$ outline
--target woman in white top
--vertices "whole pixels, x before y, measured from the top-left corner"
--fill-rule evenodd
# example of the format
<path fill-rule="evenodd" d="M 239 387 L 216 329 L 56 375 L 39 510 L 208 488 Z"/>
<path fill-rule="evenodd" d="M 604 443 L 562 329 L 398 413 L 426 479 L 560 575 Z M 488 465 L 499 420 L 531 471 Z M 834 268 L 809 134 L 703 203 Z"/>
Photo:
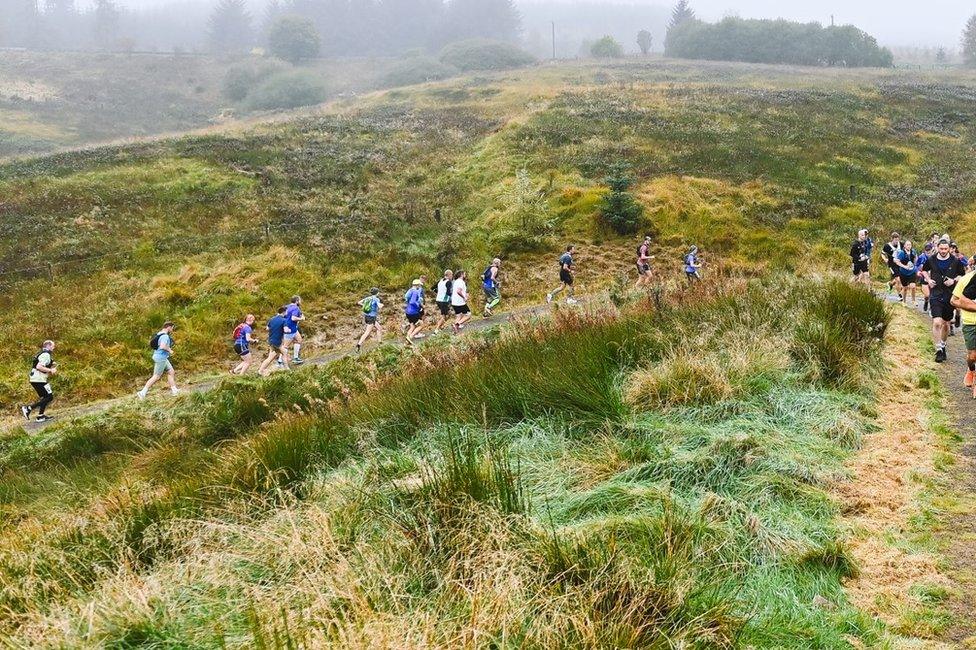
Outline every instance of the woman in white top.
<path fill-rule="evenodd" d="M 470 309 L 467 304 L 468 300 L 468 296 L 466 284 L 466 273 L 462 270 L 458 270 L 454 275 L 451 297 L 451 303 L 455 316 L 455 320 L 453 324 L 453 329 L 456 334 L 463 328 L 465 324 L 471 317 Z"/>

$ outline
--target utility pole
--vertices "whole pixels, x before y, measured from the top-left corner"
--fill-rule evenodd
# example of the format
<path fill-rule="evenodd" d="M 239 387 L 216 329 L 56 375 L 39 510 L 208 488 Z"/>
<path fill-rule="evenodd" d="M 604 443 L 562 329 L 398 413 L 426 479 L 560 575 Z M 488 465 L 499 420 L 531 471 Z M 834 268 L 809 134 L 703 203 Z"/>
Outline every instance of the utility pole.
<path fill-rule="evenodd" d="M 555 61 L 556 59 L 556 41 L 555 22 L 553 21 L 551 22 L 552 32 L 552 60 Z"/>
<path fill-rule="evenodd" d="M 835 25 L 834 16 L 835 15 L 831 14 L 831 27 L 834 27 Z"/>

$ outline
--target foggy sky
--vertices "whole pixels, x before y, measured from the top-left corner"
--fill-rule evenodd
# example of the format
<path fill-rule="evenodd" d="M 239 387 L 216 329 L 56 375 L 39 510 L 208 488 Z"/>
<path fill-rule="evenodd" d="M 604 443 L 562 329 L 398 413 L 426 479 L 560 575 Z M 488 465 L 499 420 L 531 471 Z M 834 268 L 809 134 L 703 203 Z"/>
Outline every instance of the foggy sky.
<path fill-rule="evenodd" d="M 746 18 L 775 18 L 780 17 L 807 22 L 814 20 L 828 25 L 832 13 L 838 24 L 853 24 L 873 35 L 884 45 L 916 45 L 957 47 L 962 29 L 968 16 L 976 12 L 976 3 L 964 0 L 849 0 L 690 0 L 699 17 L 712 21 L 731 14 Z M 117 0 L 121 6 L 137 8 L 168 4 L 173 0 Z M 607 0 L 615 4 L 636 4 L 670 6 L 671 0 Z M 265 5 L 263 0 L 249 0 L 256 8 Z M 216 0 L 190 0 L 207 5 L 215 4 Z M 81 7 L 91 4 L 91 0 L 78 0 L 77 4 Z M 530 4 L 533 0 L 517 0 L 518 4 Z M 574 0 L 558 0 L 569 3 Z"/>

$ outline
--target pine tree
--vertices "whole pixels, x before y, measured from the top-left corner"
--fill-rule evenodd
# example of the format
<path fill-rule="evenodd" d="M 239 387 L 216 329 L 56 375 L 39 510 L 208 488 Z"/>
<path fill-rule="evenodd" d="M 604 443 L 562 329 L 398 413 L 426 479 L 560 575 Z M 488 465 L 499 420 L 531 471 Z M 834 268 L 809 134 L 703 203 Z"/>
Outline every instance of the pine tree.
<path fill-rule="evenodd" d="M 668 32 L 679 26 L 691 20 L 695 20 L 695 13 L 691 8 L 688 0 L 678 0 L 672 11 L 672 16 L 668 28 Z"/>
<path fill-rule="evenodd" d="M 962 38 L 962 51 L 964 64 L 969 67 L 976 67 L 976 13 L 968 19 Z"/>
<path fill-rule="evenodd" d="M 92 35 L 95 47 L 102 49 L 111 49 L 118 37 L 121 12 L 113 0 L 96 0 L 95 7 L 93 14 Z"/>
<path fill-rule="evenodd" d="M 604 198 L 601 207 L 601 215 L 610 227 L 618 234 L 632 234 L 638 230 L 644 215 L 644 209 L 628 191 L 634 182 L 628 173 L 628 165 L 620 163 L 612 165 L 605 182 L 609 186 L 610 190 Z"/>
<path fill-rule="evenodd" d="M 944 47 L 939 47 L 936 53 L 935 59 L 939 63 L 946 63 L 948 58 L 947 53 Z"/>
<path fill-rule="evenodd" d="M 647 56 L 651 50 L 653 39 L 652 34 L 646 30 L 641 30 L 637 36 L 637 43 L 643 55 Z"/>
<path fill-rule="evenodd" d="M 219 0 L 209 20 L 209 28 L 208 33 L 211 49 L 216 52 L 237 53 L 247 51 L 253 43 L 252 20 L 250 14 L 246 11 L 245 0 Z"/>

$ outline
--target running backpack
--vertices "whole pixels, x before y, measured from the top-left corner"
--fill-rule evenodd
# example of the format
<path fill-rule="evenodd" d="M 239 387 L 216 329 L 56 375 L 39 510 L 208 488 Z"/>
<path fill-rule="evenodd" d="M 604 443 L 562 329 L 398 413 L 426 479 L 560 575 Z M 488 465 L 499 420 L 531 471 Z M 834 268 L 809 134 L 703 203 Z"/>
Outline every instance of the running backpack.
<path fill-rule="evenodd" d="M 238 324 L 233 333 L 233 340 L 236 342 L 241 336 L 242 331 L 244 327 L 244 324 Z"/>
<path fill-rule="evenodd" d="M 167 333 L 162 331 L 155 334 L 150 340 L 149 346 L 151 350 L 155 351 L 159 349 L 159 339 Z"/>
<path fill-rule="evenodd" d="M 362 310 L 364 314 L 369 314 L 372 310 L 375 298 L 371 296 L 362 301 Z"/>
<path fill-rule="evenodd" d="M 37 365 L 39 364 L 39 360 L 40 356 L 46 353 L 50 355 L 51 363 L 46 367 L 51 367 L 55 366 L 53 356 L 49 351 L 41 349 L 32 359 L 30 370 L 31 372 L 36 369 Z"/>
<path fill-rule="evenodd" d="M 492 282 L 492 278 L 491 274 L 493 267 L 489 266 L 483 274 L 483 282 L 487 284 Z"/>

